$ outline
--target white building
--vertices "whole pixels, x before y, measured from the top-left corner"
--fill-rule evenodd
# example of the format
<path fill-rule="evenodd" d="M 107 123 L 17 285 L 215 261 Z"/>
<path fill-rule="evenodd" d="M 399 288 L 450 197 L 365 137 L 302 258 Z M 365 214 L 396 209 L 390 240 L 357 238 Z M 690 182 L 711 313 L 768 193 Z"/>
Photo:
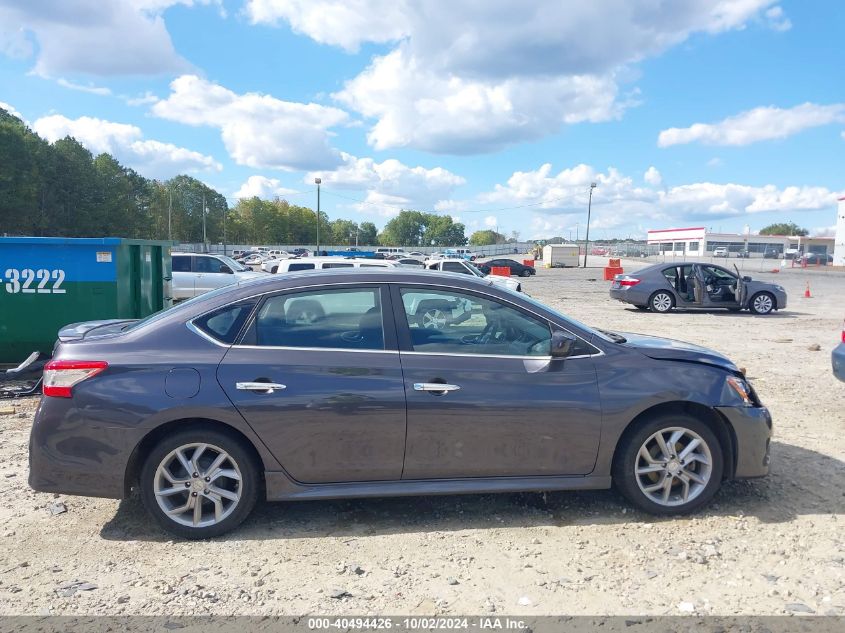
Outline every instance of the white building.
<path fill-rule="evenodd" d="M 838 200 L 838 207 L 836 231 L 834 241 L 834 257 L 833 264 L 837 266 L 845 266 L 845 195 Z"/>
<path fill-rule="evenodd" d="M 705 227 L 694 227 L 651 230 L 648 231 L 648 244 L 657 247 L 658 252 L 668 256 L 691 258 L 712 256 L 713 250 L 718 247 L 727 247 L 728 257 L 737 257 L 739 253 L 748 252 L 750 257 L 783 258 L 787 251 L 828 254 L 833 250 L 834 238 L 757 235 L 747 231 L 743 234 L 717 233 L 711 232 Z M 837 238 L 837 245 L 845 238 L 845 203 L 840 202 L 839 218 L 841 238 Z M 841 245 L 842 255 L 845 258 L 845 245 Z"/>

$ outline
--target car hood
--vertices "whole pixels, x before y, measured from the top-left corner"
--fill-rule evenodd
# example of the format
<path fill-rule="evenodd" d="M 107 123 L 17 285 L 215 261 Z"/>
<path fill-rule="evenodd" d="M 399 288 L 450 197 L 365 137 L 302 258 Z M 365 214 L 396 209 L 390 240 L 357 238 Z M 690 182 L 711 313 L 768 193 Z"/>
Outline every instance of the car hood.
<path fill-rule="evenodd" d="M 61 328 L 58 334 L 59 340 L 64 343 L 69 341 L 96 338 L 117 334 L 123 331 L 126 326 L 136 321 L 135 319 L 111 319 L 107 320 L 100 320 L 72 323 Z"/>
<path fill-rule="evenodd" d="M 715 366 L 735 373 L 739 371 L 738 367 L 727 357 L 711 349 L 680 341 L 634 333 L 620 332 L 619 334 L 625 337 L 627 342 L 623 344 L 653 359 L 700 363 Z"/>

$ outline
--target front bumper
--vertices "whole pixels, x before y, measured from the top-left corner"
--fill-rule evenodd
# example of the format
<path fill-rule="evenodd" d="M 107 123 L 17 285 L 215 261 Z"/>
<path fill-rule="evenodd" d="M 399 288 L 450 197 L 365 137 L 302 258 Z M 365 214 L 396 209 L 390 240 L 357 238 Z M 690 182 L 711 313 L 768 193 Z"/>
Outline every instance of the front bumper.
<path fill-rule="evenodd" d="M 837 346 L 832 352 L 831 357 L 833 373 L 840 381 L 845 381 L 845 342 Z"/>
<path fill-rule="evenodd" d="M 735 451 L 735 464 L 734 477 L 739 479 L 744 478 L 753 478 L 766 476 L 769 472 L 770 464 L 770 442 L 772 434 L 772 420 L 770 412 L 764 407 L 717 407 L 718 411 L 726 418 L 733 430 L 736 442 Z"/>

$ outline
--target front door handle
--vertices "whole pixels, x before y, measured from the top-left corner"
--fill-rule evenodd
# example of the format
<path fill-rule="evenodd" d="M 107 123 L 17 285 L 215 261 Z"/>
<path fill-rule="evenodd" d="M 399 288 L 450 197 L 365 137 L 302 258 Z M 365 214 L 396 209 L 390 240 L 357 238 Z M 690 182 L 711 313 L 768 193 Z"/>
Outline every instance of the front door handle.
<path fill-rule="evenodd" d="M 286 385 L 282 384 L 266 382 L 236 382 L 236 390 L 241 390 L 267 393 L 271 393 L 277 390 L 282 390 L 286 389 Z"/>
<path fill-rule="evenodd" d="M 442 393 L 447 392 L 457 391 L 461 389 L 459 385 L 440 383 L 414 383 L 414 391 L 438 392 Z"/>

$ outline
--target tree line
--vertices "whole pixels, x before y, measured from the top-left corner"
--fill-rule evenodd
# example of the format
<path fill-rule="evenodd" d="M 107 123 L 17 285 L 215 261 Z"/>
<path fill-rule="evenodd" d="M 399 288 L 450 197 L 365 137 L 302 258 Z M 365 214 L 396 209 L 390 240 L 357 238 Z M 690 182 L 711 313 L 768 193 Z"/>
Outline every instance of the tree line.
<path fill-rule="evenodd" d="M 224 195 L 188 175 L 179 175 L 164 181 L 149 179 L 123 165 L 107 153 L 95 156 L 74 138 L 68 136 L 51 144 L 29 129 L 23 121 L 0 108 L 0 234 L 67 237 L 117 237 L 168 240 L 189 243 L 207 242 L 248 244 L 313 244 L 317 235 L 317 214 L 310 208 L 291 204 L 285 200 L 243 199 L 230 208 Z M 321 244 L 436 246 L 463 245 L 467 243 L 464 226 L 448 216 L 402 209 L 379 233 L 374 223 L 329 218 L 324 212 L 320 212 L 320 240 Z M 203 232 L 203 208 L 205 212 L 205 227 Z"/>

